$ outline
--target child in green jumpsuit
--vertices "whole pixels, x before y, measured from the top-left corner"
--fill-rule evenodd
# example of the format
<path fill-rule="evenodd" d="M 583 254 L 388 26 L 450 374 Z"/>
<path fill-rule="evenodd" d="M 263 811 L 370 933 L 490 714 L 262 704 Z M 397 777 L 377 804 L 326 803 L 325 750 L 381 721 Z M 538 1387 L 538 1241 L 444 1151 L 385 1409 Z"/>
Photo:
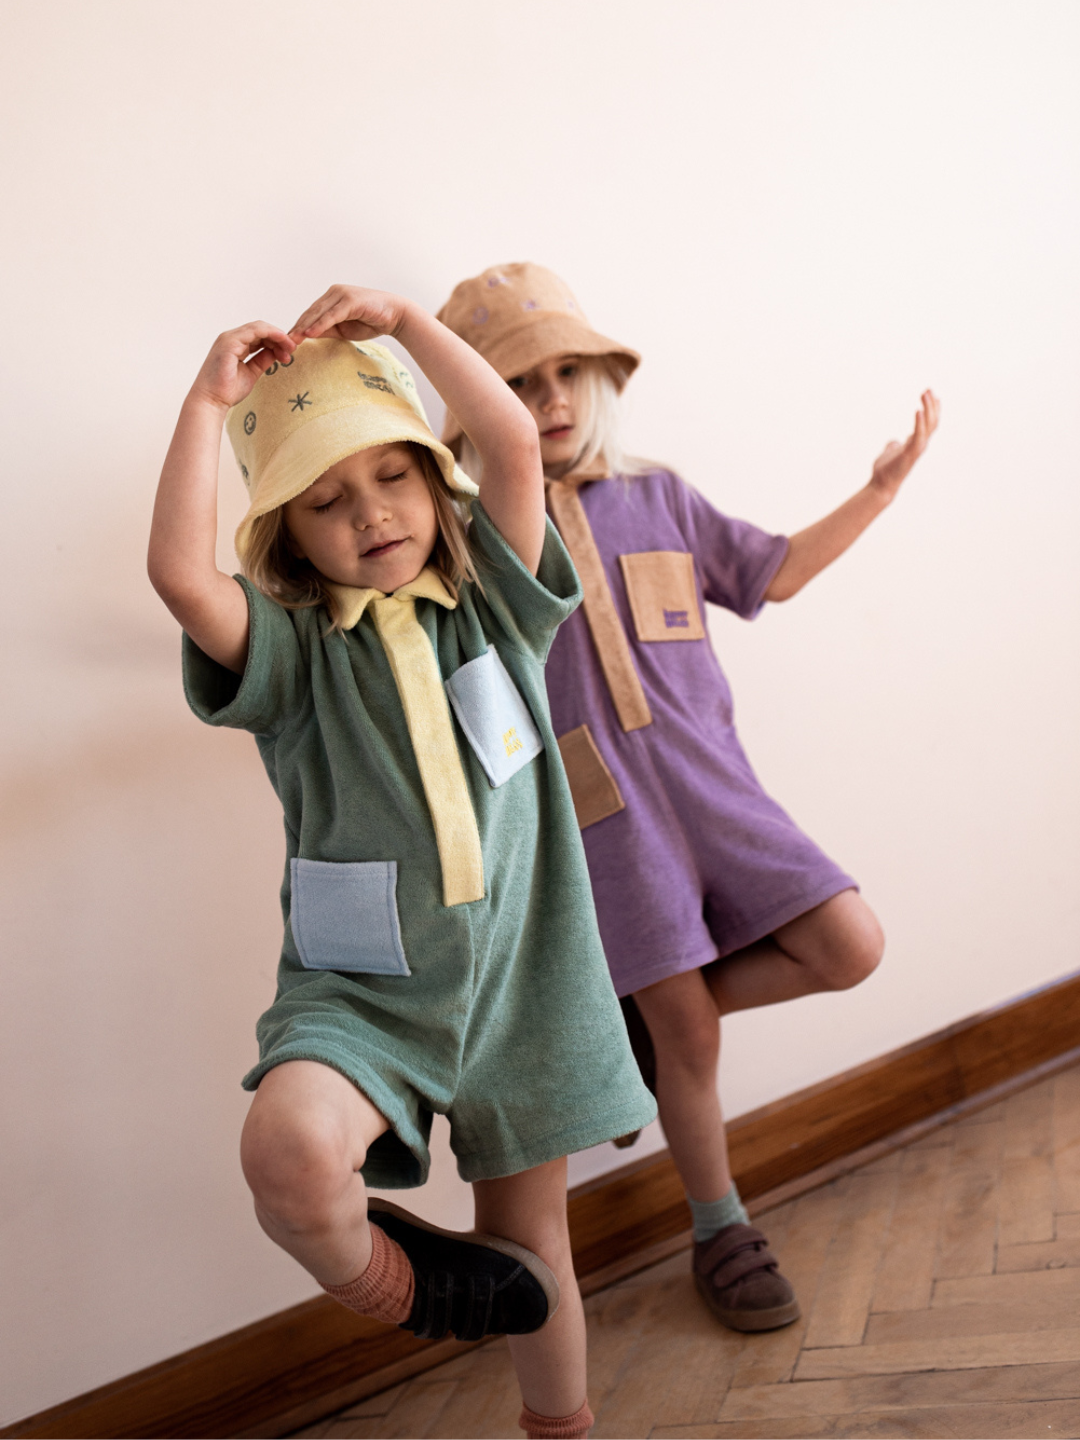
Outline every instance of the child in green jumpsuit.
<path fill-rule="evenodd" d="M 262 1228 L 343 1304 L 426 1335 L 508 1333 L 524 1399 L 522 1426 L 535 1436 L 586 1434 L 591 1418 L 585 1398 L 584 1322 L 571 1263 L 565 1213 L 565 1155 L 644 1125 L 656 1109 L 636 1074 L 600 945 L 574 810 L 548 716 L 543 667 L 555 630 L 581 599 L 574 568 L 546 518 L 536 428 L 516 399 L 476 353 L 413 303 L 378 292 L 334 286 L 287 332 L 259 321 L 219 336 L 185 402 L 160 482 L 150 546 L 150 578 L 184 629 L 185 692 L 200 719 L 252 731 L 285 813 L 284 938 L 275 1003 L 259 1022 L 260 1059 L 243 1083 L 256 1094 L 242 1136 L 242 1162 Z M 446 1114 L 461 1175 L 474 1184 L 478 1234 L 450 1235 L 381 1200 L 368 1203 L 366 1186 L 415 1186 L 426 1180 L 431 1116 Z M 483 455 L 484 482 L 478 493 L 428 428 L 409 373 L 373 337 L 393 334 L 420 364 Z M 245 578 L 227 577 L 214 564 L 217 455 L 225 419 L 252 503 L 236 538 Z"/>

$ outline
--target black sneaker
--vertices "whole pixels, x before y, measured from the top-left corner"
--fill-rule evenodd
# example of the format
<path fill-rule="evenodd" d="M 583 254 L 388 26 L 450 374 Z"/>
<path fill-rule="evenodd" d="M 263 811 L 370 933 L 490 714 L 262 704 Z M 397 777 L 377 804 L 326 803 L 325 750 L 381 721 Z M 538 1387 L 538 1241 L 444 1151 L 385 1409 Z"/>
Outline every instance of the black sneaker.
<path fill-rule="evenodd" d="M 441 1338 L 449 1332 L 461 1341 L 474 1341 L 491 1334 L 523 1334 L 538 1331 L 556 1312 L 559 1301 L 558 1281 L 544 1262 L 530 1251 L 508 1240 L 470 1232 L 464 1234 L 441 1229 L 380 1198 L 369 1201 L 368 1218 L 402 1247 L 414 1271 L 415 1293 L 411 1314 L 400 1328 L 409 1329 L 420 1338 Z"/>

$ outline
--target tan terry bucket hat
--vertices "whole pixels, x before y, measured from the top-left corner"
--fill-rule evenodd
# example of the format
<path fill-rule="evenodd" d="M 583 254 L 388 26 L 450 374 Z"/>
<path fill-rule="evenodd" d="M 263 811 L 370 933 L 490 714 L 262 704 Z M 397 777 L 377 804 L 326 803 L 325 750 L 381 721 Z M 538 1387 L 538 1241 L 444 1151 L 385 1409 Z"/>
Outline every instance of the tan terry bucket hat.
<path fill-rule="evenodd" d="M 230 409 L 225 426 L 250 497 L 250 508 L 238 528 L 235 541 L 237 554 L 243 562 L 253 520 L 301 494 L 332 466 L 353 453 L 379 445 L 412 440 L 430 448 L 450 489 L 474 497 L 478 489 L 458 467 L 450 450 L 436 439 L 429 425 L 410 372 L 383 346 L 374 342 L 354 343 L 335 338 L 303 340 L 287 362 L 274 362 L 255 384 L 247 398 Z"/>
<path fill-rule="evenodd" d="M 592 330 L 571 290 L 550 269 L 528 262 L 493 267 L 457 285 L 436 318 L 479 352 L 504 380 L 520 375 L 552 356 L 564 354 L 612 356 L 620 370 L 620 390 L 641 361 L 639 353 Z M 443 443 L 454 445 L 463 433 L 459 424 L 448 411 L 443 430 Z"/>

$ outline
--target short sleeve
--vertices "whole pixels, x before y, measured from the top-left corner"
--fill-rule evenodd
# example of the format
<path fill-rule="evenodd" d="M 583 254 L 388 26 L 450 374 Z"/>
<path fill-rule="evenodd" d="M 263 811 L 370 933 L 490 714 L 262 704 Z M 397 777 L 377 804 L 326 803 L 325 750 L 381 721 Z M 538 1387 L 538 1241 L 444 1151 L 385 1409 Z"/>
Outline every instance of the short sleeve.
<path fill-rule="evenodd" d="M 686 515 L 686 536 L 703 583 L 704 598 L 709 602 L 728 609 L 746 619 L 753 618 L 762 608 L 765 592 L 786 556 L 788 545 L 787 537 L 769 533 L 747 522 L 724 516 L 691 487 L 679 482 L 681 498 Z"/>
<path fill-rule="evenodd" d="M 538 573 L 534 577 L 501 535 L 478 501 L 473 502 L 469 539 L 483 593 L 476 593 L 477 610 L 486 610 L 505 639 L 544 663 L 558 627 L 580 605 L 582 594 L 578 576 L 562 541 L 549 518 Z"/>
<path fill-rule="evenodd" d="M 236 576 L 248 599 L 249 627 L 248 654 L 243 675 L 237 675 L 207 656 L 185 632 L 183 639 L 183 676 L 186 699 L 195 715 L 207 724 L 248 730 L 257 734 L 274 733 L 300 707 L 306 687 L 306 667 L 292 614 L 254 588 L 246 579 Z"/>

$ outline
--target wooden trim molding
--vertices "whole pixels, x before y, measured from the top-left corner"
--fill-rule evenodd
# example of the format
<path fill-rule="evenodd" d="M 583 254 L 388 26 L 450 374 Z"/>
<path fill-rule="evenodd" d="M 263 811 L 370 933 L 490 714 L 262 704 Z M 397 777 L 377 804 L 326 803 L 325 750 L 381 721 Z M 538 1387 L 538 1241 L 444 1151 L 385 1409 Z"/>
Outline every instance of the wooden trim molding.
<path fill-rule="evenodd" d="M 822 1182 L 972 1108 L 977 1108 L 1080 1058 L 1080 978 L 1080 972 L 738 1118 L 728 1126 L 732 1166 L 741 1192 L 754 1212 Z M 136 1440 L 140 1437 L 272 1437 L 286 1434 L 463 1351 L 458 1341 L 420 1342 L 406 1332 L 352 1315 L 325 1296 L 306 1302 L 0 1430 L 0 1437 L 55 1437 L 59 1440 Z M 587 1294 L 688 1244 L 689 1214 L 671 1157 L 662 1151 L 573 1190 L 568 1205 L 576 1269 Z"/>

